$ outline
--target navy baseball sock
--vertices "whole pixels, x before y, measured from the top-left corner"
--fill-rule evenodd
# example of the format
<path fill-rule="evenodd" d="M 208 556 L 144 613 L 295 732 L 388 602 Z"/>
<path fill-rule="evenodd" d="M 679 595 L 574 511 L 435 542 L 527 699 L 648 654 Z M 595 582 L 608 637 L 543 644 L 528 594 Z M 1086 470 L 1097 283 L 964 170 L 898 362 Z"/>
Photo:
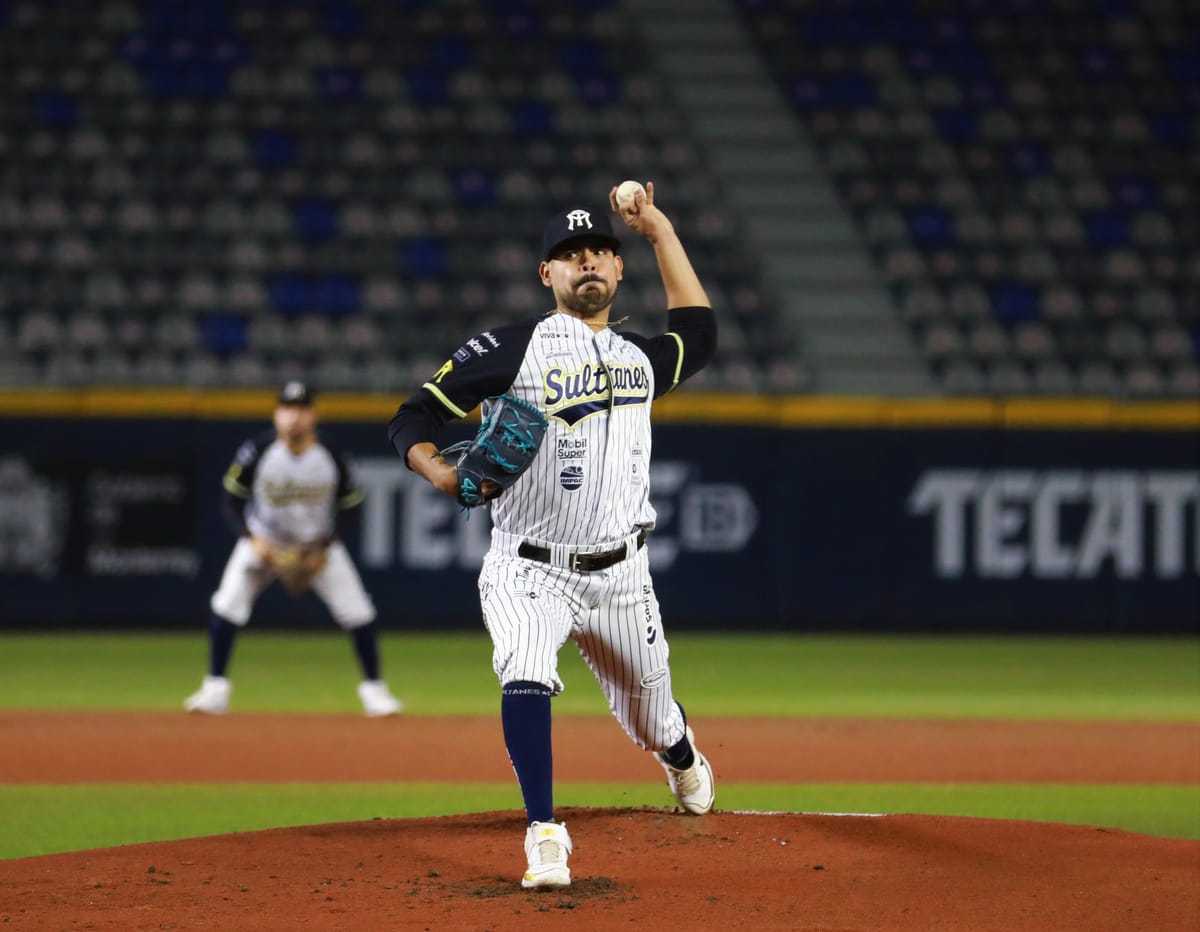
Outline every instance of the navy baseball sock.
<path fill-rule="evenodd" d="M 228 667 L 238 627 L 213 612 L 210 616 L 208 629 L 209 637 L 209 675 L 216 677 L 224 677 Z"/>
<path fill-rule="evenodd" d="M 351 630 L 351 634 L 356 655 L 365 679 L 370 680 L 379 680 L 380 666 L 376 624 L 372 622 Z"/>
<path fill-rule="evenodd" d="M 553 821 L 553 773 L 551 727 L 551 690 L 542 684 L 525 681 L 517 681 L 504 686 L 502 691 L 501 714 L 505 743 L 523 795 L 528 820 L 542 822 Z"/>
<path fill-rule="evenodd" d="M 661 758 L 677 770 L 685 770 L 692 766 L 695 759 L 693 750 L 689 742 L 685 731 L 684 737 L 673 746 L 660 753 Z M 687 718 L 682 705 L 677 702 L 677 706 L 683 718 L 686 730 Z"/>

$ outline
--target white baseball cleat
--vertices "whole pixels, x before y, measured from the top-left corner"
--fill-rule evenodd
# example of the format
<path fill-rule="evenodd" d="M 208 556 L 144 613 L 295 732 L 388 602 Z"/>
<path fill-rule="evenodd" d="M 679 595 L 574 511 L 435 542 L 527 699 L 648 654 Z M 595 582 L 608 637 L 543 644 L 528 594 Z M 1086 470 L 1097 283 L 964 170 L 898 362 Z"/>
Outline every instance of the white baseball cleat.
<path fill-rule="evenodd" d="M 567 859 L 572 850 L 571 840 L 564 824 L 551 822 L 532 822 L 526 832 L 525 845 L 528 867 L 521 881 L 522 888 L 567 888 L 571 881 Z"/>
<path fill-rule="evenodd" d="M 694 758 L 692 766 L 684 770 L 678 770 L 665 761 L 659 753 L 655 751 L 655 756 L 667 773 L 669 786 L 680 806 L 687 812 L 694 815 L 703 815 L 711 810 L 715 800 L 715 781 L 710 764 L 697 748 L 692 728 L 688 726 L 686 730 L 687 739 L 693 750 Z"/>
<path fill-rule="evenodd" d="M 183 706 L 188 712 L 197 712 L 209 714 L 225 714 L 229 712 L 232 685 L 230 680 L 224 677 L 205 676 L 200 689 L 185 700 Z"/>
<path fill-rule="evenodd" d="M 391 693 L 386 683 L 381 680 L 365 680 L 359 684 L 357 690 L 358 696 L 363 705 L 364 713 L 367 717 L 381 717 L 395 715 L 401 713 L 404 708 L 403 703 Z"/>

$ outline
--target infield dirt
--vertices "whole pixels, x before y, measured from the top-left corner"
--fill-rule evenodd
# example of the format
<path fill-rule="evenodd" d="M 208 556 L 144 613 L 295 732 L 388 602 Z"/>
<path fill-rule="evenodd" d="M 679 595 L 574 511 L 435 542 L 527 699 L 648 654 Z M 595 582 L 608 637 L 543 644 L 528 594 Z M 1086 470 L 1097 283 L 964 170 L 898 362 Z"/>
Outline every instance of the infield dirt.
<path fill-rule="evenodd" d="M 666 809 L 564 809 L 559 812 L 574 838 L 573 887 L 559 894 L 521 891 L 523 820 L 518 812 L 308 826 L 0 861 L 0 921 L 12 929 L 432 929 L 497 930 L 661 928 L 787 930 L 1189 930 L 1200 928 L 1200 843 L 1091 827 L 950 817 L 716 813 L 695 819 Z M 408 717 L 373 722 L 354 717 L 238 715 L 221 718 L 157 715 L 0 712 L 0 783 L 431 780 L 511 781 L 495 719 Z M 1194 724 L 954 722 L 716 719 L 698 723 L 698 737 L 721 782 L 926 781 L 1200 783 L 1200 733 Z M 562 781 L 640 781 L 662 775 L 648 755 L 632 746 L 610 719 L 556 719 L 556 773 Z"/>

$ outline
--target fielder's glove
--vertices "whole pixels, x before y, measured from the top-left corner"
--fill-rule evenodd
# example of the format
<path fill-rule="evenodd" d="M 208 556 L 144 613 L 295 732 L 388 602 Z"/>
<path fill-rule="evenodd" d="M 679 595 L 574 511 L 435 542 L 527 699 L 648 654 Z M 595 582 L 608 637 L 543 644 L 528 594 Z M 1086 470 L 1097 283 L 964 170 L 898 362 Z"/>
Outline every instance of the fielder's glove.
<path fill-rule="evenodd" d="M 485 401 L 483 421 L 474 439 L 458 442 L 438 453 L 449 462 L 457 455 L 458 492 L 457 501 L 465 508 L 474 508 L 499 495 L 526 470 L 538 452 L 548 425 L 547 419 L 538 408 L 511 395 L 504 394 Z"/>
<path fill-rule="evenodd" d="M 315 577 L 324 566 L 324 548 L 309 546 L 276 547 L 271 556 L 271 563 L 282 586 L 291 594 L 296 595 L 307 591 Z"/>

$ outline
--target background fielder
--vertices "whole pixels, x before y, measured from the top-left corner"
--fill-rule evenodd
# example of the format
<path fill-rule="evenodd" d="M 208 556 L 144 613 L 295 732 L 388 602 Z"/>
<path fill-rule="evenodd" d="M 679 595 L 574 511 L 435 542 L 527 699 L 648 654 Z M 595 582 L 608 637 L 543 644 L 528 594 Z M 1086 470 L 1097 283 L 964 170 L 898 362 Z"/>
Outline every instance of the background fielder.
<path fill-rule="evenodd" d="M 397 714 L 403 707 L 381 678 L 375 608 L 345 547 L 337 537 L 364 499 L 348 463 L 336 449 L 318 439 L 314 393 L 302 382 L 289 382 L 280 390 L 274 414 L 274 430 L 242 444 L 224 477 L 224 515 L 239 536 L 210 604 L 209 641 L 209 671 L 199 690 L 183 703 L 188 711 L 222 714 L 228 711 L 232 686 L 226 675 L 236 634 L 249 621 L 254 603 L 270 583 L 278 578 L 293 595 L 312 589 L 324 602 L 336 622 L 350 634 L 363 677 L 357 692 L 368 717 Z"/>
<path fill-rule="evenodd" d="M 653 337 L 617 333 L 609 327 L 610 310 L 624 270 L 607 211 L 574 207 L 551 218 L 544 231 L 540 280 L 555 293 L 556 309 L 533 320 L 497 327 L 468 340 L 396 414 L 389 428 L 392 441 L 409 466 L 446 494 L 458 495 L 457 470 L 438 456 L 433 440 L 440 427 L 504 392 L 540 408 L 550 421 L 543 442 L 527 471 L 491 504 L 494 529 L 478 583 L 484 619 L 494 646 L 493 665 L 502 687 L 501 715 L 506 745 L 521 787 L 529 824 L 524 841 L 528 865 L 521 884 L 527 887 L 561 887 L 571 883 L 567 859 L 573 845 L 565 828 L 553 819 L 550 697 L 562 691 L 556 656 L 569 637 L 575 641 L 600 684 L 614 715 L 635 743 L 657 754 L 680 806 L 695 815 L 709 811 L 714 801 L 714 778 L 673 695 L 668 649 L 644 543 L 656 520 L 649 498 L 651 402 L 703 367 L 715 351 L 716 327 L 709 301 L 668 218 L 654 205 L 652 184 L 632 202 L 619 208 L 613 188 L 609 206 L 653 245 L 667 299 L 669 332 Z"/>

